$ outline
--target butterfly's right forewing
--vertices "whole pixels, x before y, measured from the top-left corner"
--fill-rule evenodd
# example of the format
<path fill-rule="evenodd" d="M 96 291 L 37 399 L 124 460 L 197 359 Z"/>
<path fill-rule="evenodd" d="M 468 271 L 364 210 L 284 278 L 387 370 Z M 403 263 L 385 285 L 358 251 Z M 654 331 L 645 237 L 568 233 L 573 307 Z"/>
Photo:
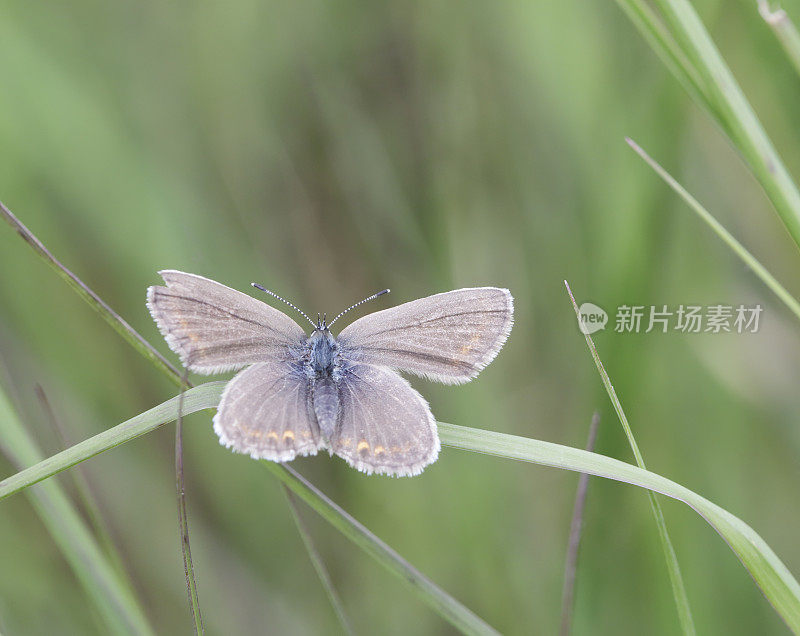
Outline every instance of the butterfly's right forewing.
<path fill-rule="evenodd" d="M 370 314 L 350 324 L 338 336 L 342 349 L 352 361 L 386 366 L 447 383 L 465 382 L 475 377 L 495 356 L 507 338 L 513 322 L 513 300 L 508 289 L 484 287 L 461 289 L 434 295 Z"/>
<path fill-rule="evenodd" d="M 204 277 L 172 270 L 160 272 L 167 285 L 148 288 L 148 306 L 158 326 L 170 347 L 179 355 L 185 367 L 197 373 L 216 373 L 239 368 L 252 363 L 286 358 L 288 349 L 301 342 L 306 335 L 297 323 L 280 311 L 252 297 Z"/>

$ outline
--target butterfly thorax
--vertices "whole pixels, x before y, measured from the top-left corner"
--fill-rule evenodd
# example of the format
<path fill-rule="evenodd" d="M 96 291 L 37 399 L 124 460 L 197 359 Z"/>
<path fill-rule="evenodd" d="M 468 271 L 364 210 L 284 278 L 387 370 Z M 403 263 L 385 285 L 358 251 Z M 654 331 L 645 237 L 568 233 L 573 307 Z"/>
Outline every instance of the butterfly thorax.
<path fill-rule="evenodd" d="M 335 376 L 338 365 L 338 345 L 334 337 L 327 329 L 322 330 L 316 329 L 309 338 L 309 358 L 308 363 L 310 367 L 313 377 L 318 378 Z"/>

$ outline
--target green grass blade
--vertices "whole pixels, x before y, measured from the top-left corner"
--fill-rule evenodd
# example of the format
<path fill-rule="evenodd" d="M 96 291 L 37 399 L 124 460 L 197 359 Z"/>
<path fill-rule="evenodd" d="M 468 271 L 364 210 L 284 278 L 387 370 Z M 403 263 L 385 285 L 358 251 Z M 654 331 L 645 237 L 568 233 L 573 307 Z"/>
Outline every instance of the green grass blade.
<path fill-rule="evenodd" d="M 0 500 L 32 484 L 36 483 L 100 453 L 132 440 L 177 419 L 178 404 L 181 399 L 177 396 L 114 427 L 76 444 L 0 482 Z M 185 391 L 182 410 L 185 416 L 203 409 L 216 407 L 226 382 L 218 381 L 204 384 Z"/>
<path fill-rule="evenodd" d="M 129 576 L 98 503 L 87 478 L 80 467 L 71 473 L 80 507 L 88 519 L 90 528 L 106 556 L 119 575 L 132 587 L 133 583 Z M 69 448 L 72 444 L 63 427 L 60 423 L 42 387 L 37 384 L 34 389 L 38 399 L 50 424 L 57 432 L 63 448 Z"/>
<path fill-rule="evenodd" d="M 749 572 L 768 600 L 791 629 L 800 633 L 800 586 L 785 566 L 758 534 L 740 519 L 687 488 L 666 478 L 613 458 L 575 448 L 538 440 L 444 423 L 438 423 L 442 445 L 479 453 L 589 474 L 638 486 L 684 502 L 701 515 L 725 540 Z M 36 464 L 0 482 L 0 500 L 89 458 L 140 436 L 177 418 L 177 396 L 127 421 Z M 185 391 L 184 414 L 217 407 L 225 382 L 211 382 Z"/>
<path fill-rule="evenodd" d="M 658 531 L 667 566 L 674 597 L 682 629 L 685 634 L 696 634 L 688 598 L 676 554 L 668 533 L 660 504 L 654 492 L 650 491 L 648 495 Z M 595 345 L 590 335 L 584 334 L 586 342 L 608 395 L 614 407 L 634 455 L 637 464 L 641 469 L 646 469 L 643 458 L 619 399 L 601 360 Z M 580 319 L 578 306 L 566 280 L 565 284 L 577 318 Z"/>
<path fill-rule="evenodd" d="M 493 628 L 439 587 L 404 559 L 389 546 L 290 467 L 264 460 L 263 465 L 305 502 L 349 539 L 392 573 L 402 579 L 425 602 L 464 634 L 499 634 Z"/>
<path fill-rule="evenodd" d="M 710 99 L 717 107 L 712 113 L 719 113 L 722 124 L 767 194 L 796 244 L 800 247 L 800 193 L 756 115 L 690 2 L 686 0 L 656 0 L 656 4 L 662 12 L 676 39 L 700 75 Z"/>
<path fill-rule="evenodd" d="M 110 634 L 153 634 L 145 614 L 131 590 L 105 556 L 98 544 L 58 483 L 53 480 L 27 492 L 32 504 L 108 628 Z M 41 453 L 22 423 L 4 391 L 0 388 L 0 446 L 14 464 L 19 465 L 41 462 Z"/>
<path fill-rule="evenodd" d="M 781 43 L 787 56 L 797 72 L 800 74 L 800 34 L 794 24 L 790 19 L 786 11 L 780 8 L 773 10 L 770 8 L 768 0 L 758 0 L 759 12 L 766 23 L 770 26 Z"/>
<path fill-rule="evenodd" d="M 667 29 L 659 17 L 647 3 L 642 0 L 616 0 L 618 4 L 632 22 L 645 40 L 693 99 L 699 102 L 719 120 L 715 105 L 709 97 L 701 77 L 698 73 Z"/>
<path fill-rule="evenodd" d="M 686 503 L 710 524 L 730 546 L 776 611 L 793 631 L 800 633 L 800 585 L 763 539 L 748 525 L 727 511 L 685 487 L 659 475 L 606 456 L 548 442 L 439 422 L 440 435 L 444 445 L 494 456 L 585 473 L 638 486 Z"/>
<path fill-rule="evenodd" d="M 800 319 L 800 304 L 744 246 L 735 238 L 686 190 L 659 164 L 631 139 L 626 138 L 627 142 L 648 164 L 690 207 L 731 249 L 794 314 Z"/>
<path fill-rule="evenodd" d="M 317 574 L 342 628 L 343 632 L 349 636 L 354 636 L 354 632 L 344 610 L 343 605 L 335 588 L 322 558 L 311 539 L 310 533 L 303 520 L 294 495 L 289 487 L 284 484 L 283 490 L 296 525 Z"/>

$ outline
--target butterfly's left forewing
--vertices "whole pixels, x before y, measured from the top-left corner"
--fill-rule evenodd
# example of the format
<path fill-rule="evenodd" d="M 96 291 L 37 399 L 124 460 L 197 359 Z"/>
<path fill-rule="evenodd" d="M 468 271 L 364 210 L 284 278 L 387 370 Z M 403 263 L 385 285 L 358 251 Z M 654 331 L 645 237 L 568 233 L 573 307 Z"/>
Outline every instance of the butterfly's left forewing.
<path fill-rule="evenodd" d="M 148 288 L 148 308 L 170 347 L 179 355 L 184 366 L 197 373 L 217 373 L 239 368 L 252 363 L 286 358 L 289 347 L 299 344 L 305 337 L 305 333 L 296 322 L 280 311 L 254 298 L 207 278 L 174 270 L 165 270 L 160 272 L 167 285 Z"/>
<path fill-rule="evenodd" d="M 408 382 L 389 368 L 370 365 L 358 364 L 345 370 L 339 384 L 341 407 L 339 425 L 331 440 L 331 450 L 357 469 L 367 473 L 376 473 L 397 476 L 409 476 L 419 474 L 424 467 L 436 460 L 440 449 L 436 423 L 424 398 L 410 386 Z"/>

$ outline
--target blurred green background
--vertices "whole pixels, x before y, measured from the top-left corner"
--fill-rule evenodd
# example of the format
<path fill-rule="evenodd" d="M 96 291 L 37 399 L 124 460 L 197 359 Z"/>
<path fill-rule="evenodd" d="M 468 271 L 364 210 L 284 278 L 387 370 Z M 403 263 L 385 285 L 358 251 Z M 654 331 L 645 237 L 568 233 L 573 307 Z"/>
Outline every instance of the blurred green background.
<path fill-rule="evenodd" d="M 624 144 L 631 135 L 670 170 L 795 293 L 800 293 L 797 251 L 752 177 L 710 119 L 692 103 L 613 2 L 403 3 L 336 2 L 116 3 L 0 2 L 0 197 L 58 257 L 173 361 L 145 307 L 145 291 L 163 267 L 196 272 L 247 292 L 255 280 L 312 312 L 334 312 L 384 286 L 394 290 L 369 311 L 459 286 L 509 286 L 516 299 L 516 326 L 499 358 L 473 383 L 450 388 L 414 379 L 439 420 L 583 447 L 593 409 L 602 413 L 597 451 L 633 461 L 576 324 L 562 281 L 568 278 L 580 302 L 590 300 L 612 313 L 618 304 L 762 304 L 764 311 L 758 335 L 596 334 L 596 341 L 650 468 L 695 490 L 752 524 L 796 575 L 800 570 L 798 374 L 800 341 L 793 317 Z M 413 480 L 367 477 L 324 455 L 294 463 L 300 471 L 440 585 L 504 633 L 554 633 L 558 628 L 564 560 L 577 475 L 444 448 L 439 461 Z M 277 483 L 257 463 L 219 447 L 206 411 L 186 420 L 185 461 L 192 545 L 207 633 L 335 633 L 339 626 L 305 552 Z M 0 227 L 0 347 L 5 374 L 41 447 L 49 454 L 62 447 L 32 391 L 41 383 L 73 442 L 88 437 L 171 397 L 175 387 L 129 347 L 4 225 Z M 647 495 L 638 489 L 593 478 L 589 490 L 574 619 L 575 634 L 676 633 L 680 627 Z M 160 634 L 188 633 L 191 629 L 177 531 L 171 426 L 83 464 L 146 611 Z M 0 503 L 0 630 L 7 634 L 102 633 L 85 594 L 23 494 Z M 799 80 L 751 0 L 695 3 L 793 175 L 800 175 Z M 663 503 L 699 633 L 785 633 L 785 628 L 725 543 L 695 513 L 674 502 Z M 312 512 L 303 510 L 358 634 L 451 633 L 452 628 Z M 783 2 L 790 14 L 800 18 L 800 1 Z M 0 457 L 0 476 L 15 470 Z"/>

